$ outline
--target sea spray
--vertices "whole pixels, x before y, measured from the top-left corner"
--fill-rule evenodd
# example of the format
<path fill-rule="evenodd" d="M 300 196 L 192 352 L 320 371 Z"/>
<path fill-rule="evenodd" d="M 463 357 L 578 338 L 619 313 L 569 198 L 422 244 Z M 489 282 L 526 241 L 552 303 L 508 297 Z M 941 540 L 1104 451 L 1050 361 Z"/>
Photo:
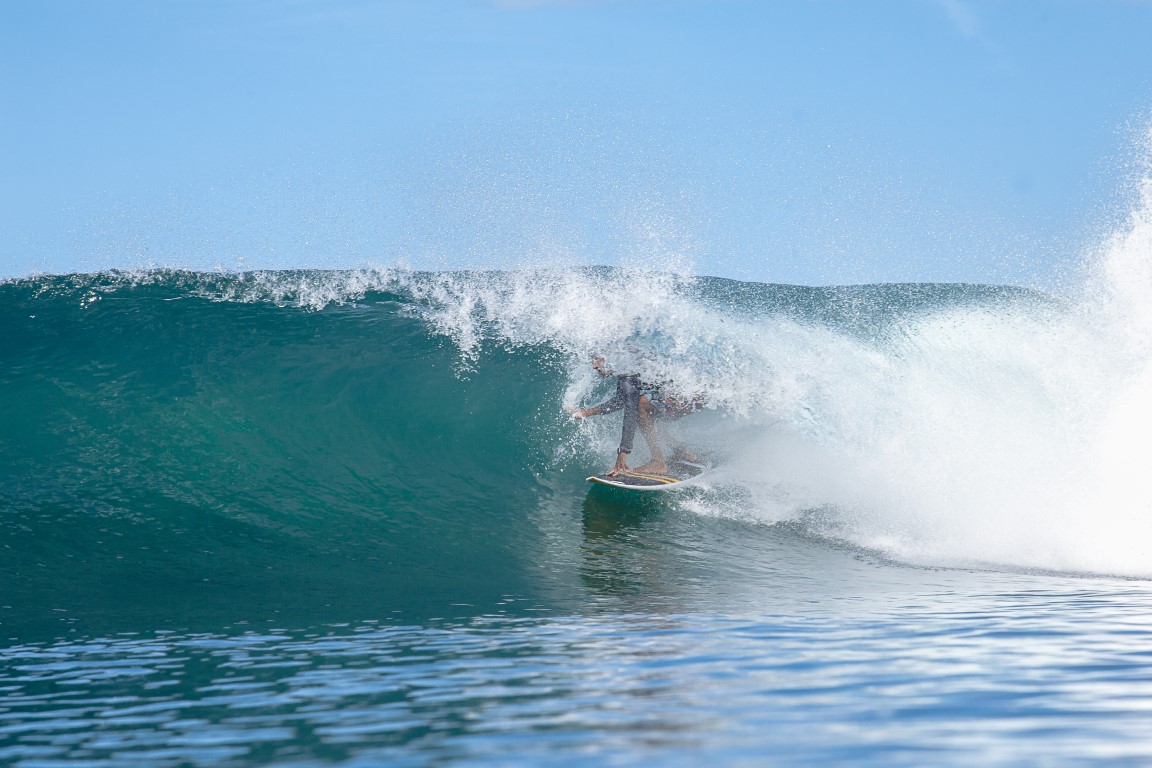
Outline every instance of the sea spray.
<path fill-rule="evenodd" d="M 1106 240 L 1093 261 L 1081 311 L 1100 328 L 1112 362 L 1101 415 L 1092 436 L 1092 455 L 1087 457 L 1094 472 L 1095 485 L 1089 502 L 1099 511 L 1093 538 L 1105 553 L 1132 563 L 1152 563 L 1152 475 L 1147 471 L 1148 457 L 1152 455 L 1152 130 L 1145 133 L 1142 163 L 1133 180 L 1135 203 L 1127 220 Z M 1146 575 L 1150 569 L 1146 564 L 1140 574 Z"/>

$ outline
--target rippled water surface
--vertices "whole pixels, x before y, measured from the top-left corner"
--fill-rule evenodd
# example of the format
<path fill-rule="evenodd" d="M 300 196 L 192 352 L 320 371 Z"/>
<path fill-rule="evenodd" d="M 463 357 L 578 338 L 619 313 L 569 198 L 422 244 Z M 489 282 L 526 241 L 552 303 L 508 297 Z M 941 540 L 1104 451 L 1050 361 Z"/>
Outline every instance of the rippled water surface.
<path fill-rule="evenodd" d="M 0 762 L 27 768 L 56 765 L 135 766 L 298 764 L 685 764 L 955 764 L 1146 764 L 1152 757 L 1152 595 L 1145 583 L 977 573 L 919 572 L 940 584 L 967 585 L 968 593 L 896 590 L 879 600 L 840 599 L 779 615 L 602 613 L 548 618 L 493 616 L 418 626 L 394 626 L 374 621 L 306 629 L 231 627 L 221 633 L 156 632 L 11 645 L 0 652 Z"/>

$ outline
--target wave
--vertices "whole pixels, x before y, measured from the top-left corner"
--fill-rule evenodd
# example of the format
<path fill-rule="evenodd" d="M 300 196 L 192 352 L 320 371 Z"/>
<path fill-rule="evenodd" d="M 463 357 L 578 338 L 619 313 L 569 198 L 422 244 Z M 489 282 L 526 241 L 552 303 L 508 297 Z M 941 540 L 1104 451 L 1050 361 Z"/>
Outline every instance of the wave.
<path fill-rule="evenodd" d="M 963 285 L 783 286 L 633 269 L 581 268 L 429 273 L 390 269 L 212 274 L 161 270 L 27 278 L 0 283 L 0 382 L 8 404 L 0 411 L 0 499 L 10 540 L 6 580 L 30 601 L 50 605 L 62 593 L 94 599 L 127 588 L 204 596 L 204 583 L 269 594 L 374 595 L 400 607 L 427 599 L 499 602 L 511 594 L 538 594 L 536 552 L 544 536 L 534 515 L 550 497 L 582 498 L 582 475 L 609 463 L 620 424 L 608 418 L 573 424 L 560 409 L 607 395 L 588 362 L 593 354 L 705 398 L 706 410 L 671 427 L 721 465 L 703 491 L 674 496 L 669 503 L 696 514 L 791 526 L 912 563 L 1152 576 L 1152 484 L 1143 468 L 1152 427 L 1152 196 L 1146 186 L 1141 206 L 1102 251 L 1084 295 L 1066 300 L 1012 287 Z"/>

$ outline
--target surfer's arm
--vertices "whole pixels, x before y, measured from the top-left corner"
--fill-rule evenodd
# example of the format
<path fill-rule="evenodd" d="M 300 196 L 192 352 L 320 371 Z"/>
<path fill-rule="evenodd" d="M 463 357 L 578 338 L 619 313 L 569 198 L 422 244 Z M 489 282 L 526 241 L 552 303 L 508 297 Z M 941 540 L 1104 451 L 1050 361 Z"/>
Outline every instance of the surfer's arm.
<path fill-rule="evenodd" d="M 602 415 L 612 413 L 625 407 L 628 401 L 629 397 L 635 389 L 635 384 L 631 381 L 630 377 L 624 376 L 618 376 L 617 388 L 614 396 L 610 399 L 602 403 L 587 410 L 587 415 Z"/>
<path fill-rule="evenodd" d="M 631 383 L 622 376 L 618 378 L 617 390 L 613 397 L 605 402 L 587 409 L 567 409 L 575 418 L 580 419 L 592 416 L 608 414 L 621 409 L 626 403 L 628 395 L 631 390 Z"/>
<path fill-rule="evenodd" d="M 576 418 L 580 419 L 595 416 L 609 414 L 619 410 L 625 406 L 626 402 L 625 396 L 618 391 L 614 397 L 603 403 L 584 409 L 577 408 L 565 409 Z"/>
<path fill-rule="evenodd" d="M 601 415 L 606 412 L 603 408 L 603 404 L 584 409 L 578 408 L 565 408 L 575 419 L 582 419 L 592 416 Z"/>
<path fill-rule="evenodd" d="M 584 418 L 592 416 L 609 414 L 621 409 L 625 403 L 624 397 L 618 392 L 616 396 L 605 402 L 586 409 L 573 410 L 573 414 L 579 418 Z"/>

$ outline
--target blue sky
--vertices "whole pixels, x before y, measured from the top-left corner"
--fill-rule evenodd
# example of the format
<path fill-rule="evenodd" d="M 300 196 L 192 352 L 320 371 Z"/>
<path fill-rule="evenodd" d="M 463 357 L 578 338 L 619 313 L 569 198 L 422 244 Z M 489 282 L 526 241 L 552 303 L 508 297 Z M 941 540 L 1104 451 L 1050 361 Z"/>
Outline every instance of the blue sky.
<path fill-rule="evenodd" d="M 399 263 L 419 268 L 504 267 L 536 263 L 618 263 L 651 267 L 692 265 L 699 273 L 775 282 L 973 281 L 1053 285 L 1124 212 L 1124 192 L 1152 106 L 1152 2 L 918 0 L 753 2 L 734 0 L 467 0 L 412 2 L 285 0 L 1 1 L 0 7 L 0 276 L 158 265 L 198 268 L 350 267 Z"/>

